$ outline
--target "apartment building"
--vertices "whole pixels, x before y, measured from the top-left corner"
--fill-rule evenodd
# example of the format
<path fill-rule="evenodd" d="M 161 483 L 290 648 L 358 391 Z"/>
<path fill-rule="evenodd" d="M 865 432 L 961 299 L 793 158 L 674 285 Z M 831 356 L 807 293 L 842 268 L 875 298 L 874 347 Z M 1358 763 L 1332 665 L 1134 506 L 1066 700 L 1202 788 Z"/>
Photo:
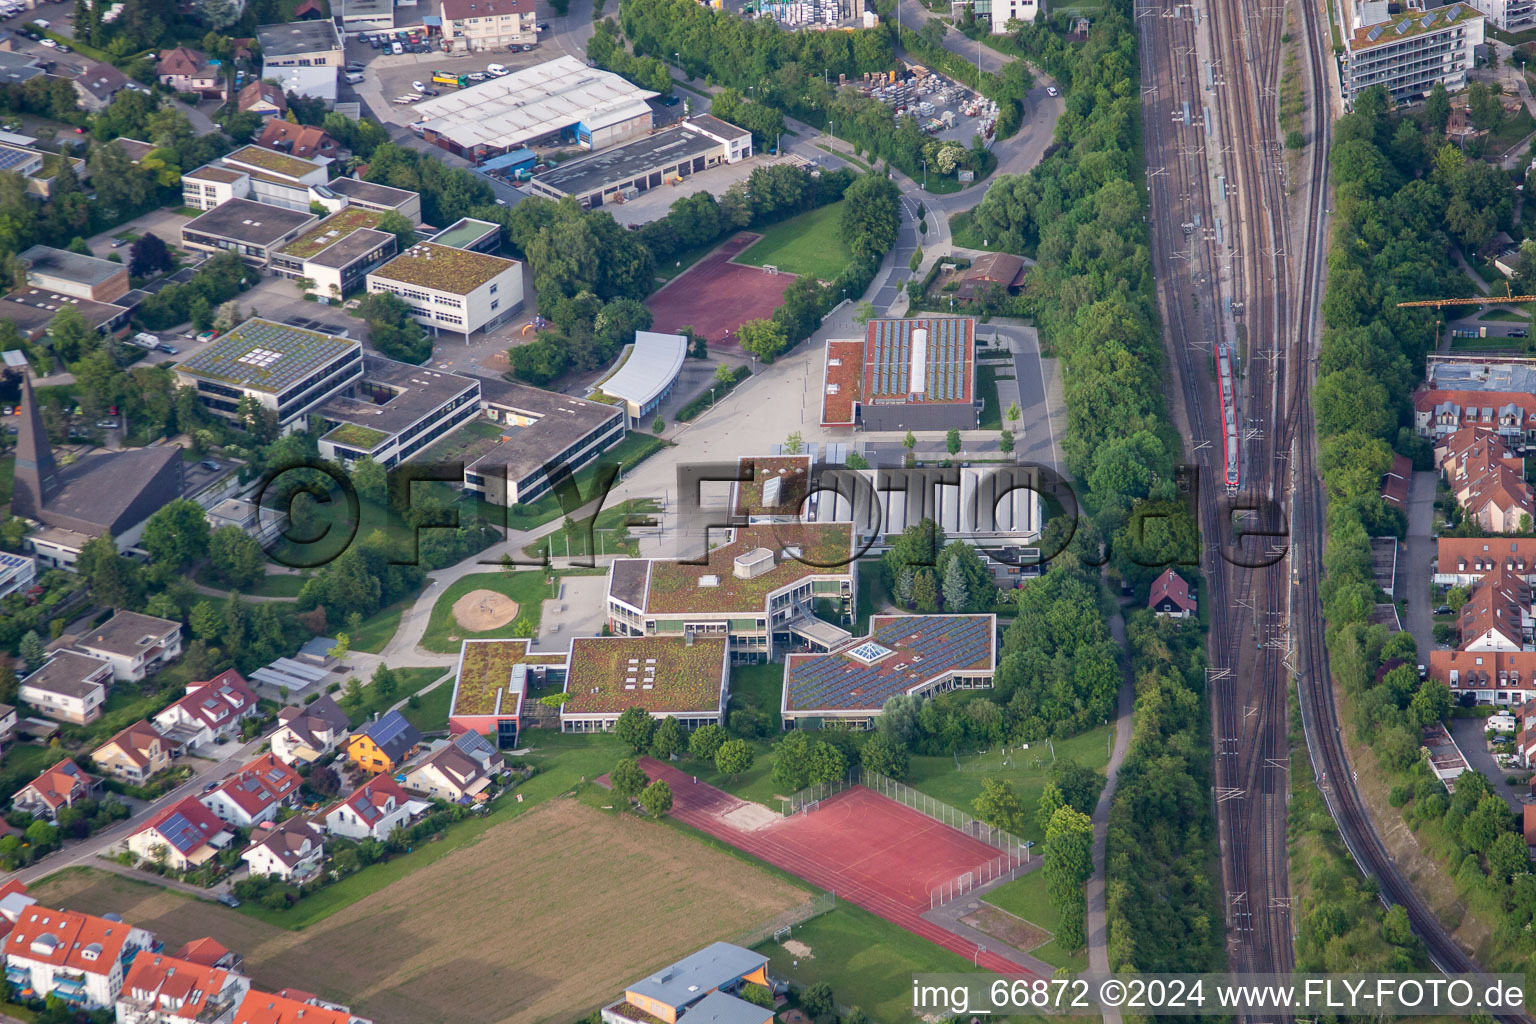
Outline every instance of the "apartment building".
<path fill-rule="evenodd" d="M 534 0 L 444 0 L 442 7 L 442 28 L 444 41 L 455 51 L 503 50 L 508 45 L 536 42 L 537 38 L 537 23 Z"/>
<path fill-rule="evenodd" d="M 118 611 L 107 622 L 79 637 L 73 646 L 89 655 L 104 660 L 111 665 L 114 679 L 118 681 L 138 681 L 179 657 L 181 652 L 181 623 L 174 621 L 130 611 Z"/>
<path fill-rule="evenodd" d="M 1467 70 L 1474 65 L 1474 49 L 1484 42 L 1484 15 L 1468 3 L 1454 3 L 1426 12 L 1416 0 L 1410 0 L 1407 8 L 1391 14 L 1388 0 L 1355 0 L 1345 5 L 1348 28 L 1340 66 L 1345 102 L 1350 104 L 1365 89 L 1383 85 L 1395 103 L 1413 102 L 1427 96 L 1437 82 L 1451 92 L 1465 87 Z"/>
<path fill-rule="evenodd" d="M 78 725 L 88 724 L 100 717 L 106 694 L 113 681 L 113 667 L 105 661 L 71 650 L 60 650 L 53 653 L 44 665 L 21 680 L 18 691 L 20 699 L 35 712 L 53 720 Z"/>
<path fill-rule="evenodd" d="M 59 997 L 67 1006 L 82 1010 L 112 1009 L 124 985 L 126 965 L 156 944 L 155 936 L 150 931 L 124 922 L 63 909 L 51 909 L 34 904 L 22 911 L 4 941 L 5 979 L 14 988 L 31 991 L 36 998 Z"/>

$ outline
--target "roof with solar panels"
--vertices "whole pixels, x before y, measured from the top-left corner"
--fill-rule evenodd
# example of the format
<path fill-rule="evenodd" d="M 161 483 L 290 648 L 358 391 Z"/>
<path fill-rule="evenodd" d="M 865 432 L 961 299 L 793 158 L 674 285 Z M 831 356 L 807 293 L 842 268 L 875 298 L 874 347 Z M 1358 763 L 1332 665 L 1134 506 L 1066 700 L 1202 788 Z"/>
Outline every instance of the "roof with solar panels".
<path fill-rule="evenodd" d="M 359 342 L 253 317 L 227 333 L 178 367 L 180 373 L 253 390 L 278 393 L 325 369 L 339 356 L 360 348 Z"/>
<path fill-rule="evenodd" d="M 857 406 L 947 406 L 970 407 L 974 403 L 975 319 L 970 317 L 928 317 L 868 320 L 864 340 L 829 340 L 825 358 L 822 425 L 852 425 Z"/>
<path fill-rule="evenodd" d="M 1398 42 L 1432 30 L 1442 30 L 1467 23 L 1483 16 L 1472 5 L 1464 3 L 1453 3 L 1431 10 L 1409 10 L 1391 14 L 1387 4 L 1367 4 L 1362 7 L 1350 37 L 1351 50 L 1358 51 Z"/>
<path fill-rule="evenodd" d="M 949 683 L 968 688 L 989 688 L 996 663 L 996 618 L 990 614 L 940 615 L 897 615 L 873 615 L 868 636 L 851 640 L 831 652 L 820 654 L 795 653 L 787 656 L 782 711 L 788 717 L 878 713 L 889 697 L 950 688 Z"/>

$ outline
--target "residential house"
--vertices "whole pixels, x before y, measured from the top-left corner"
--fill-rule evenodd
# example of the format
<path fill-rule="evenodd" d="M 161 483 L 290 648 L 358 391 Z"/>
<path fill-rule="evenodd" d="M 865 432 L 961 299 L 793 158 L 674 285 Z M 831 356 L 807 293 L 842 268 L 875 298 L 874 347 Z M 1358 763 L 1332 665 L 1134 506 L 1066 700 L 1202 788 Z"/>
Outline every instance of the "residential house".
<path fill-rule="evenodd" d="M 278 117 L 268 122 L 255 143 L 262 147 L 306 159 L 316 160 L 323 159 L 337 160 L 344 156 L 346 150 L 338 141 L 321 129 L 313 126 L 292 124 Z"/>
<path fill-rule="evenodd" d="M 239 974 L 145 950 L 132 961 L 116 1003 L 117 1024 L 230 1024 L 237 1006 L 251 986 L 249 979 Z"/>
<path fill-rule="evenodd" d="M 237 104 L 240 111 L 254 113 L 264 118 L 281 118 L 287 113 L 287 103 L 285 94 L 280 86 L 266 81 L 255 80 L 244 86 L 238 94 Z"/>
<path fill-rule="evenodd" d="M 370 773 L 395 772 L 421 741 L 421 734 L 397 711 L 392 711 L 352 735 L 347 742 L 346 751 L 348 759 Z"/>
<path fill-rule="evenodd" d="M 51 821 L 56 821 L 60 810 L 84 800 L 96 798 L 101 790 L 99 780 L 78 767 L 72 759 L 66 758 L 42 773 L 15 794 L 11 803 L 14 809 Z"/>
<path fill-rule="evenodd" d="M 1155 580 L 1150 589 L 1148 605 L 1157 615 L 1163 617 L 1184 618 L 1193 617 L 1197 612 L 1197 599 L 1190 593 L 1189 584 L 1170 567 Z"/>
<path fill-rule="evenodd" d="M 476 51 L 503 50 L 507 45 L 537 42 L 536 10 L 534 0 L 444 0 L 442 7 L 442 32 L 445 43 L 455 51 Z"/>
<path fill-rule="evenodd" d="M 1427 676 L 1444 683 L 1458 699 L 1470 694 L 1477 704 L 1504 707 L 1521 705 L 1536 698 L 1536 651 L 1498 652 L 1434 650 L 1429 653 Z"/>
<path fill-rule="evenodd" d="M 11 705 L 0 703 L 0 754 L 4 753 L 8 748 L 13 738 L 18 718 L 16 708 Z"/>
<path fill-rule="evenodd" d="M 211 937 L 205 937 L 184 943 L 173 955 L 177 958 L 207 967 L 216 967 L 228 971 L 239 972 L 243 966 L 244 960 L 243 956 L 230 950 Z"/>
<path fill-rule="evenodd" d="M 1494 430 L 1484 427 L 1465 427 L 1442 439 L 1435 452 L 1436 460 L 1449 487 L 1467 516 L 1490 533 L 1508 533 L 1527 527 L 1536 515 L 1536 492 L 1525 482 L 1523 460 L 1512 451 Z"/>
<path fill-rule="evenodd" d="M 186 746 L 200 746 L 224 741 L 239 735 L 241 721 L 258 714 L 256 695 L 238 672 L 230 669 L 207 681 L 190 683 L 185 696 L 155 716 L 154 723 L 163 733 Z"/>
<path fill-rule="evenodd" d="M 1438 441 L 1464 427 L 1479 426 L 1495 430 L 1509 446 L 1519 449 L 1528 448 L 1536 437 L 1536 395 L 1530 392 L 1439 388 L 1424 388 L 1414 395 L 1415 429 L 1418 434 Z"/>
<path fill-rule="evenodd" d="M 54 652 L 43 666 L 21 680 L 18 690 L 20 700 L 37 713 L 54 720 L 79 725 L 87 724 L 98 719 L 114 674 L 110 664 L 75 651 L 62 649 Z"/>
<path fill-rule="evenodd" d="M 252 989 L 246 995 L 235 1013 L 234 1024 L 355 1024 L 359 1019 L 344 1009 L 336 1009 L 280 994 L 274 994 Z"/>
<path fill-rule="evenodd" d="M 413 799 L 387 775 L 380 775 L 371 779 L 352 794 L 324 813 L 324 827 L 332 834 L 358 840 L 369 838 L 384 840 L 398 827 L 428 808 L 428 802 Z"/>
<path fill-rule="evenodd" d="M 1516 755 L 1527 768 L 1536 765 L 1536 700 L 1526 700 L 1515 705 L 1516 737 L 1515 735 Z"/>
<path fill-rule="evenodd" d="M 1022 257 L 1009 253 L 987 253 L 975 258 L 971 266 L 955 276 L 958 283 L 956 294 L 961 300 L 971 300 L 984 297 L 993 285 L 1004 294 L 1015 294 L 1023 284 L 1028 273 L 1029 265 Z"/>
<path fill-rule="evenodd" d="M 193 796 L 188 796 L 160 812 L 141 828 L 130 835 L 127 841 L 128 849 L 144 860 L 160 862 L 173 869 L 183 871 L 199 866 L 228 846 L 234 837 L 234 832 Z"/>
<path fill-rule="evenodd" d="M 491 783 L 490 773 L 484 765 L 450 743 L 407 770 L 404 785 L 408 791 L 431 798 L 454 802 L 465 801 L 479 796 Z"/>
<path fill-rule="evenodd" d="M 107 661 L 112 665 L 114 678 L 119 681 L 138 681 L 179 657 L 182 649 L 180 622 L 129 611 L 119 611 L 104 624 L 78 638 L 73 646 L 85 653 Z"/>
<path fill-rule="evenodd" d="M 1464 651 L 1520 651 L 1528 648 L 1532 633 L 1532 588 L 1521 576 L 1513 572 L 1500 568 L 1482 577 L 1459 612 L 1460 649 Z"/>
<path fill-rule="evenodd" d="M 222 820 L 235 826 L 247 828 L 259 823 L 274 820 L 282 807 L 296 805 L 299 801 L 302 781 L 298 774 L 269 752 L 249 763 L 213 790 L 200 796 L 199 800 Z"/>
<path fill-rule="evenodd" d="M 171 766 L 171 744 L 146 721 L 141 720 L 129 726 L 92 752 L 92 762 L 106 774 L 131 783 L 141 783 Z"/>
<path fill-rule="evenodd" d="M 324 695 L 307 705 L 285 707 L 279 712 L 277 729 L 270 738 L 270 746 L 274 755 L 285 764 L 300 766 L 314 762 L 337 748 L 350 729 L 348 717 L 329 695 Z"/>
<path fill-rule="evenodd" d="M 325 858 L 324 836 L 320 829 L 304 818 L 296 816 L 278 824 L 259 827 L 252 835 L 252 842 L 241 854 L 241 859 L 247 862 L 251 876 L 269 876 L 296 883 L 306 881 L 318 871 Z"/>
<path fill-rule="evenodd" d="M 1394 453 L 1392 468 L 1384 475 L 1380 490 L 1381 499 L 1389 505 L 1406 511 L 1411 484 L 1412 470 L 1412 460 L 1406 456 Z"/>
<path fill-rule="evenodd" d="M 1529 583 L 1536 583 L 1536 539 L 1451 538 L 1441 537 L 1437 543 L 1436 570 L 1433 582 L 1439 586 L 1472 586 L 1484 575 L 1501 566 L 1507 570 L 1516 572 Z"/>
<path fill-rule="evenodd" d="M 205 98 L 227 99 L 225 80 L 218 68 L 211 64 L 203 53 L 181 46 L 177 46 L 163 54 L 156 67 L 156 75 L 159 82 L 178 92 L 185 93 L 195 93 Z"/>
<path fill-rule="evenodd" d="M 91 113 L 96 113 L 109 106 L 118 93 L 127 90 L 148 91 L 141 86 L 127 78 L 122 72 L 108 64 L 92 62 L 86 65 L 83 71 L 72 82 L 82 108 Z"/>
<path fill-rule="evenodd" d="M 75 1010 L 112 1009 L 122 989 L 127 964 L 156 944 L 155 936 L 148 930 L 119 921 L 63 909 L 51 909 L 33 904 L 20 913 L 4 942 L 5 975 L 12 988 L 39 1000 L 54 994 Z"/>

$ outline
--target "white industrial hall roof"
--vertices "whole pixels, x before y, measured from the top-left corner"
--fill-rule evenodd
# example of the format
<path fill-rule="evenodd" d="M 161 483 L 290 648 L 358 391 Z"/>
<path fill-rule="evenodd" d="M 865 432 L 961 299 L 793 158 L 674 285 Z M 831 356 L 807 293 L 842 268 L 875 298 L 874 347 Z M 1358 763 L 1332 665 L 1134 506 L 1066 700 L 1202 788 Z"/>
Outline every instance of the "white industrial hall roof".
<path fill-rule="evenodd" d="M 678 376 L 686 356 L 688 343 L 686 336 L 637 330 L 634 344 L 623 364 L 609 377 L 598 386 L 602 392 L 642 407 L 666 390 Z"/>
<path fill-rule="evenodd" d="M 417 107 L 424 128 L 445 137 L 464 148 L 480 145 L 501 148 L 512 148 L 580 123 L 594 130 L 649 113 L 645 100 L 659 94 L 637 87 L 616 74 L 592 67 L 570 55 L 561 57 L 422 102 Z"/>

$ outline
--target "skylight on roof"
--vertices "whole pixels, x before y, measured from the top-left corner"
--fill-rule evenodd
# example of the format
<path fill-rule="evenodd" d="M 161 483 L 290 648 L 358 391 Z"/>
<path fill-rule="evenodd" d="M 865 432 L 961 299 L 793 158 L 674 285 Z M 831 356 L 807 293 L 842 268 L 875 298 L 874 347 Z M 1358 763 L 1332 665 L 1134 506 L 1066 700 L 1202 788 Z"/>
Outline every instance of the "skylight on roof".
<path fill-rule="evenodd" d="M 861 644 L 848 652 L 849 656 L 866 664 L 872 664 L 892 654 L 892 650 L 872 641 Z"/>
<path fill-rule="evenodd" d="M 260 369 L 265 369 L 269 367 L 280 357 L 281 353 L 269 349 L 259 348 L 254 348 L 244 355 L 238 361 Z"/>

